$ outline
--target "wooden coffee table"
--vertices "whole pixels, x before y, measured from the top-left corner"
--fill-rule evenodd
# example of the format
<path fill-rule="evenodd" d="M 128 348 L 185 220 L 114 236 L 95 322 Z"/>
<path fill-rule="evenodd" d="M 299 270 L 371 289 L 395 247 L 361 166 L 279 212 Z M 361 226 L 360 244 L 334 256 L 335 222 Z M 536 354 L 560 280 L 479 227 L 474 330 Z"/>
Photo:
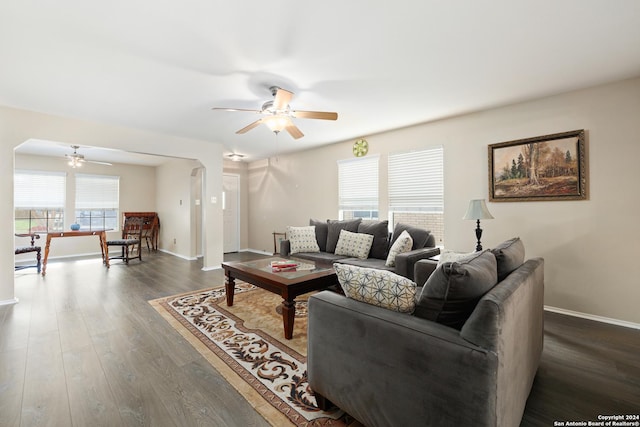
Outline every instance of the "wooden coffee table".
<path fill-rule="evenodd" d="M 235 286 L 235 280 L 239 279 L 276 294 L 280 295 L 283 299 L 283 314 L 284 334 L 286 339 L 292 339 L 295 314 L 295 298 L 309 292 L 324 289 L 338 283 L 335 271 L 330 263 L 321 263 L 305 260 L 291 260 L 300 264 L 296 270 L 289 271 L 273 272 L 271 268 L 271 262 L 285 259 L 277 257 L 272 257 L 260 260 L 240 262 L 223 262 L 222 266 L 225 271 L 226 279 L 225 283 L 227 307 L 233 305 Z"/>

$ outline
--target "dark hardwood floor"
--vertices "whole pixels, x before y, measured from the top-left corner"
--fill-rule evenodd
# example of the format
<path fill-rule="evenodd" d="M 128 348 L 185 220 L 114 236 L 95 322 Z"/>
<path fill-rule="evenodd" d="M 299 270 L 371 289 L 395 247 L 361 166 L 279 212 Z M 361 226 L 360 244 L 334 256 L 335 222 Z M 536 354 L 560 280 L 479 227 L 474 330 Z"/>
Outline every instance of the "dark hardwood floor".
<path fill-rule="evenodd" d="M 145 249 L 142 263 L 135 260 L 128 266 L 115 261 L 109 271 L 103 267 L 99 258 L 51 260 L 44 279 L 31 269 L 16 272 L 16 293 L 20 304 L 0 307 L 0 426 L 115 426 L 126 425 L 171 426 L 264 426 L 268 423 L 176 332 L 148 304 L 148 300 L 223 284 L 222 270 L 202 271 L 200 261 L 188 261 L 162 253 L 148 253 Z M 554 421 L 589 421 L 601 415 L 640 414 L 640 331 L 547 313 L 544 355 L 527 406 L 522 426 L 552 426 Z M 227 259 L 253 259 L 260 255 L 242 253 L 227 255 Z"/>

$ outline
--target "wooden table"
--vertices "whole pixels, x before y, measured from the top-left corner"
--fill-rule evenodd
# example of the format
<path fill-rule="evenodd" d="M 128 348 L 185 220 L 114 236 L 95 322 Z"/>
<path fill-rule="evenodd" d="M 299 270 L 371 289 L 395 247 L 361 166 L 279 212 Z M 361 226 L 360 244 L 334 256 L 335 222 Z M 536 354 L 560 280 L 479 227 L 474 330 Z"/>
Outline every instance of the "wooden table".
<path fill-rule="evenodd" d="M 46 267 L 52 238 L 74 237 L 87 236 L 98 236 L 102 255 L 103 262 L 108 269 L 109 267 L 108 249 L 106 243 L 106 232 L 112 229 L 96 229 L 94 230 L 74 230 L 59 232 L 48 232 L 46 242 L 42 267 L 42 276 L 46 276 Z"/>
<path fill-rule="evenodd" d="M 281 296 L 283 300 L 283 308 L 282 312 L 285 338 L 292 339 L 295 314 L 295 298 L 309 292 L 324 289 L 338 283 L 335 271 L 331 263 L 323 264 L 306 260 L 293 260 L 300 263 L 300 268 L 295 271 L 271 272 L 271 261 L 284 259 L 277 257 L 273 257 L 255 261 L 237 262 L 223 262 L 222 266 L 225 272 L 226 279 L 225 284 L 227 306 L 233 306 L 235 279 L 243 280 L 249 283 Z"/>

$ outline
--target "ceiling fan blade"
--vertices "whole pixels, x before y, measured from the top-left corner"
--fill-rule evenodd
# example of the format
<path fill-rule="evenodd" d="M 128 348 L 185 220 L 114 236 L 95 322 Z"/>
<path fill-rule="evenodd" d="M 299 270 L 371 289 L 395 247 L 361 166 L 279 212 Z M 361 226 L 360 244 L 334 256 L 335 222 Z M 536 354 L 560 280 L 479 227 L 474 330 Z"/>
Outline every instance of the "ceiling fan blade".
<path fill-rule="evenodd" d="M 337 112 L 331 112 L 311 111 L 297 110 L 291 112 L 293 117 L 299 118 L 314 119 L 333 120 L 337 120 L 338 116 Z"/>
<path fill-rule="evenodd" d="M 304 136 L 304 135 L 300 130 L 300 129 L 296 127 L 292 122 L 285 127 L 285 129 L 294 139 L 298 139 Z"/>
<path fill-rule="evenodd" d="M 260 119 L 252 123 L 237 131 L 236 134 L 243 134 L 253 129 L 262 123 L 263 119 Z"/>
<path fill-rule="evenodd" d="M 283 89 L 279 88 L 278 87 L 273 104 L 273 108 L 276 110 L 282 110 L 286 109 L 292 97 L 293 93 Z"/>
<path fill-rule="evenodd" d="M 86 160 L 86 162 L 90 163 L 103 165 L 112 166 L 112 163 L 106 162 L 96 161 Z"/>
<path fill-rule="evenodd" d="M 218 107 L 213 107 L 212 110 L 219 110 L 235 112 L 246 112 L 261 113 L 261 111 L 260 110 L 250 109 L 230 108 Z"/>

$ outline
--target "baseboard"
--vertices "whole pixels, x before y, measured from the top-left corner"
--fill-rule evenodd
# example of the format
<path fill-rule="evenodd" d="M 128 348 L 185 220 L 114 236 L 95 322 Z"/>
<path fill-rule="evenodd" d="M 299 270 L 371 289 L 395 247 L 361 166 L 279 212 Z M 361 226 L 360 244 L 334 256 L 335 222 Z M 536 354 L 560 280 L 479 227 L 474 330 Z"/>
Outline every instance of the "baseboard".
<path fill-rule="evenodd" d="M 264 255 L 270 256 L 274 256 L 275 255 L 271 252 L 247 248 L 248 249 L 241 249 L 237 252 L 249 252 Z"/>
<path fill-rule="evenodd" d="M 554 312 L 560 314 L 576 317 L 582 318 L 599 322 L 604 323 L 635 329 L 640 329 L 640 324 L 635 323 L 606 317 L 600 316 L 569 310 L 548 306 L 545 305 L 544 308 L 547 311 Z"/>
<path fill-rule="evenodd" d="M 6 300 L 0 301 L 0 306 L 10 305 L 17 304 L 19 301 L 19 299 L 14 297 L 13 299 Z"/>
<path fill-rule="evenodd" d="M 217 266 L 213 267 L 202 267 L 201 270 L 204 271 L 209 271 L 218 270 L 222 268 L 221 266 Z"/>
<path fill-rule="evenodd" d="M 183 255 L 174 253 L 170 251 L 163 249 L 158 249 L 158 251 L 169 254 L 170 255 L 190 261 L 194 261 L 198 259 L 195 257 L 187 257 Z"/>

